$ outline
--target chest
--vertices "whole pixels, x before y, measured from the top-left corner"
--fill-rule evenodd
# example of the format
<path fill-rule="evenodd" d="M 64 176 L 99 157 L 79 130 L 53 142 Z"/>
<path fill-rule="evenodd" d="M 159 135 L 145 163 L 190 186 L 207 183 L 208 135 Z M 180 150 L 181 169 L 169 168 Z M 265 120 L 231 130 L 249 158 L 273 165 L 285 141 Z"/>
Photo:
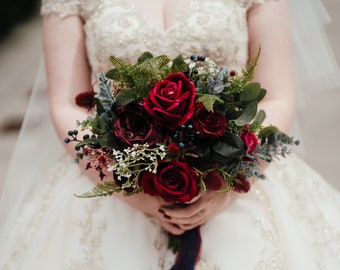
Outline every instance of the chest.
<path fill-rule="evenodd" d="M 151 51 L 154 55 L 166 54 L 173 58 L 180 54 L 187 56 L 194 54 L 204 55 L 214 59 L 217 63 L 231 64 L 237 69 L 243 67 L 247 59 L 247 45 L 248 37 L 246 16 L 247 11 L 240 1 L 234 0 L 147 0 L 143 1 L 133 0 L 82 0 L 86 2 L 83 6 L 83 14 L 89 60 L 94 70 L 106 69 L 105 63 L 109 64 L 107 60 L 110 55 L 115 55 L 133 63 L 143 51 Z"/>
<path fill-rule="evenodd" d="M 158 29 L 163 31 L 176 22 L 178 14 L 186 11 L 190 6 L 196 4 L 191 0 L 142 0 L 144 1 L 136 0 L 128 0 L 127 2 L 134 6 L 140 13 L 142 15 L 150 20 L 154 25 Z"/>

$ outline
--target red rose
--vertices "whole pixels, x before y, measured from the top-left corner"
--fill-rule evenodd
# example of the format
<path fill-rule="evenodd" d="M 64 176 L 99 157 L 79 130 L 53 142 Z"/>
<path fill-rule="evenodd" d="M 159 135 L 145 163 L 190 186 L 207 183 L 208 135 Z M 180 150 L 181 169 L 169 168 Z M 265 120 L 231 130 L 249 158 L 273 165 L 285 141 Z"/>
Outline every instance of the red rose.
<path fill-rule="evenodd" d="M 236 176 L 236 180 L 233 186 L 233 190 L 240 193 L 247 193 L 250 189 L 250 184 L 245 175 L 243 174 L 239 174 Z"/>
<path fill-rule="evenodd" d="M 155 196 L 161 196 L 164 200 L 169 202 L 184 203 L 189 201 L 198 194 L 199 190 L 198 188 L 198 184 L 200 180 L 198 174 L 186 163 L 175 160 L 170 161 L 160 161 L 157 170 L 157 174 L 150 173 L 146 173 L 142 174 L 139 180 L 143 188 L 144 192 L 150 195 Z"/>
<path fill-rule="evenodd" d="M 171 130 L 174 130 L 181 125 L 188 121 L 193 114 L 194 102 L 196 91 L 194 84 L 181 72 L 172 73 L 166 77 L 163 81 L 158 82 L 150 92 L 149 96 L 144 100 L 144 106 L 147 112 L 161 125 L 166 127 Z"/>
<path fill-rule="evenodd" d="M 210 190 L 219 190 L 223 187 L 224 183 L 222 176 L 218 173 L 214 171 L 213 171 L 211 172 L 210 172 L 205 176 L 204 181 L 205 184 L 207 189 Z"/>
<path fill-rule="evenodd" d="M 206 110 L 202 103 L 197 103 L 195 107 L 194 113 L 192 117 L 192 124 L 195 130 L 200 132 L 200 136 L 203 137 L 207 137 L 216 138 L 221 136 L 226 132 L 227 122 L 225 117 L 221 114 L 217 112 L 210 112 Z"/>
<path fill-rule="evenodd" d="M 124 144 L 130 146 L 134 144 L 140 144 L 147 143 L 151 146 L 157 142 L 165 142 L 167 138 L 167 135 L 164 129 L 156 124 L 141 104 L 135 103 L 133 102 L 119 108 L 117 117 L 113 125 L 113 131 L 116 138 Z"/>
<path fill-rule="evenodd" d="M 252 132 L 247 131 L 249 130 L 244 129 L 241 133 L 240 137 L 243 142 L 244 142 L 247 149 L 248 149 L 248 153 L 253 153 L 256 148 L 256 147 L 258 144 L 258 138 L 256 134 Z"/>

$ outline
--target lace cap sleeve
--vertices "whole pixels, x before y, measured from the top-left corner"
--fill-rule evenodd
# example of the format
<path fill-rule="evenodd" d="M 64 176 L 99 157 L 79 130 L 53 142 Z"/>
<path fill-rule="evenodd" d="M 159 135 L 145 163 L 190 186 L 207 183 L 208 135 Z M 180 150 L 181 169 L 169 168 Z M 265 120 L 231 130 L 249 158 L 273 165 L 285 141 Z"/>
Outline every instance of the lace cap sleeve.
<path fill-rule="evenodd" d="M 267 1 L 265 0 L 239 0 L 239 2 L 244 8 L 249 9 L 253 4 L 258 3 L 264 3 Z"/>
<path fill-rule="evenodd" d="M 80 8 L 79 1 L 77 0 L 42 0 L 40 12 L 41 15 L 47 15 L 51 13 L 55 13 L 61 15 L 59 16 L 64 17 L 70 15 L 76 15 L 80 13 Z"/>

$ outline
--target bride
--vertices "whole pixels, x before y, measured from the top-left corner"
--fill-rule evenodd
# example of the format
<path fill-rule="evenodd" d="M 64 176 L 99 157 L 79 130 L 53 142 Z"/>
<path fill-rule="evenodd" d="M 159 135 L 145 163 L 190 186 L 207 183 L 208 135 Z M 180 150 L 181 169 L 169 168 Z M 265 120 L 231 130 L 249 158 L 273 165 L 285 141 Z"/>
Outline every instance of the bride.
<path fill-rule="evenodd" d="M 141 193 L 130 197 L 117 194 L 111 197 L 91 199 L 78 199 L 73 194 L 88 190 L 99 180 L 97 174 L 84 169 L 86 164 L 77 165 L 71 160 L 75 155 L 73 146 L 62 143 L 66 133 L 74 127 L 76 120 L 85 119 L 89 112 L 74 105 L 74 97 L 79 93 L 90 89 L 98 74 L 111 68 L 108 58 L 111 54 L 134 63 L 142 52 L 151 51 L 155 55 L 165 54 L 175 57 L 180 54 L 187 56 L 194 54 L 208 56 L 221 64 L 230 66 L 239 71 L 246 66 L 248 59 L 255 55 L 260 43 L 263 50 L 253 79 L 269 90 L 260 107 L 267 112 L 267 124 L 275 125 L 289 133 L 294 114 L 294 85 L 292 62 L 291 35 L 287 2 L 283 0 L 191 0 L 128 0 L 96 0 L 90 1 L 42 0 L 44 55 L 48 92 L 46 97 L 43 68 L 15 151 L 1 197 L 0 269 L 162 269 L 171 269 L 176 257 L 167 247 L 167 232 L 177 235 L 201 225 L 202 245 L 200 257 L 195 269 L 286 269 L 293 270 L 340 269 L 340 194 L 300 159 L 294 155 L 268 165 L 262 165 L 267 177 L 265 181 L 254 181 L 248 194 L 241 194 L 231 191 L 226 194 L 207 192 L 199 196 L 185 208 L 170 208 L 160 198 Z"/>

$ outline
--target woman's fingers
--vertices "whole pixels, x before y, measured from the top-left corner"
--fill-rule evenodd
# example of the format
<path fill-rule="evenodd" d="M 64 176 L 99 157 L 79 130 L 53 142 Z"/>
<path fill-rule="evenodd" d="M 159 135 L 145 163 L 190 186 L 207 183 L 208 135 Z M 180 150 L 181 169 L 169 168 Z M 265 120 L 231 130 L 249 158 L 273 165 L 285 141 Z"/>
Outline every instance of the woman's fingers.
<path fill-rule="evenodd" d="M 193 203 L 175 207 L 162 207 L 161 210 L 165 215 L 170 217 L 174 219 L 189 219 L 195 216 L 199 212 L 203 210 L 203 209 L 201 205 L 200 200 L 198 200 Z"/>
<path fill-rule="evenodd" d="M 232 201 L 230 194 L 222 193 L 213 191 L 209 191 L 201 194 L 195 201 L 190 204 L 182 205 L 163 206 L 160 210 L 163 218 L 167 220 L 173 224 L 177 224 L 180 228 L 184 230 L 188 230 L 201 225 L 205 223 L 210 217 L 228 204 Z"/>
<path fill-rule="evenodd" d="M 163 222 L 162 225 L 163 228 L 168 232 L 174 235 L 179 235 L 183 234 L 186 230 L 179 227 L 178 225 L 167 222 Z"/>

